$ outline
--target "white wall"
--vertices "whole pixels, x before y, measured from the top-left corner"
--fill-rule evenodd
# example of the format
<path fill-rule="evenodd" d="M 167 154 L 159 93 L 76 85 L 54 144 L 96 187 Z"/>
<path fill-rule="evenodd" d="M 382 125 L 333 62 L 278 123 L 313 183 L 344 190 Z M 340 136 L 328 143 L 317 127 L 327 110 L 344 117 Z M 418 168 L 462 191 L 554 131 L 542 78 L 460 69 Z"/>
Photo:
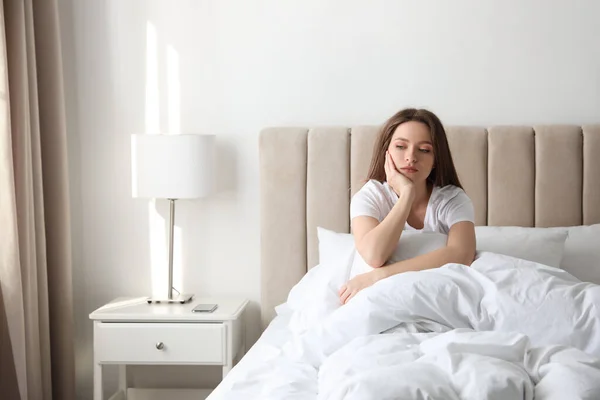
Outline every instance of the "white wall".
<path fill-rule="evenodd" d="M 210 199 L 180 204 L 177 215 L 184 263 L 184 289 L 198 294 L 247 296 L 252 301 L 248 322 L 248 337 L 252 343 L 259 334 L 260 264 L 259 243 L 259 203 L 257 134 L 262 127 L 276 125 L 377 124 L 404 106 L 424 106 L 436 112 L 446 124 L 471 124 L 600 123 L 600 1 L 455 1 L 267 0 L 171 1 L 141 0 L 61 0 L 70 146 L 74 244 L 74 278 L 78 383 L 78 398 L 91 398 L 92 325 L 87 317 L 92 310 L 115 297 L 146 295 L 152 290 L 150 266 L 159 247 L 150 247 L 151 214 L 166 215 L 164 205 L 149 209 L 148 202 L 130 197 L 129 134 L 159 129 L 218 134 L 220 193 Z M 156 47 L 151 43 L 155 31 Z"/>

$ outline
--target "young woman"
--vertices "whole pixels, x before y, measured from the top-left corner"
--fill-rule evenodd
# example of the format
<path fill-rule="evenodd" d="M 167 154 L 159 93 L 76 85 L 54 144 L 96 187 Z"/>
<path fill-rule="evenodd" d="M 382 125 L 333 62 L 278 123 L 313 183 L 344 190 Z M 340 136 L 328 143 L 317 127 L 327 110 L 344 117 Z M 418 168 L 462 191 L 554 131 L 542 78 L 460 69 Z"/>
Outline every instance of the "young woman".
<path fill-rule="evenodd" d="M 392 116 L 383 126 L 375 145 L 367 182 L 352 198 L 350 209 L 351 225 L 357 251 L 374 270 L 354 277 L 339 290 L 340 301 L 344 304 L 361 290 L 384 278 L 403 272 L 435 268 L 451 263 L 472 264 L 475 254 L 474 208 L 471 201 L 462 188 L 454 166 L 445 131 L 439 118 L 431 112 L 423 109 L 405 109 Z M 404 230 L 417 230 L 448 234 L 446 247 L 408 260 L 386 265 L 387 260 L 395 250 Z"/>

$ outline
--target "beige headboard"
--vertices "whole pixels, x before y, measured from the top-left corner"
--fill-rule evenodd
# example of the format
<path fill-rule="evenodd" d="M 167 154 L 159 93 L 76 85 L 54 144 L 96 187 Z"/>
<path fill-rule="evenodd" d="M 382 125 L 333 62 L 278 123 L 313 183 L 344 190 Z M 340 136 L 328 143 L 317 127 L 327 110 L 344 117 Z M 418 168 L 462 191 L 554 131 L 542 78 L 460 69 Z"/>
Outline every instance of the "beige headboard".
<path fill-rule="evenodd" d="M 262 317 L 264 327 L 273 319 L 275 306 L 284 302 L 291 287 L 298 282 L 307 270 L 318 263 L 317 225 L 340 232 L 349 232 L 349 199 L 364 183 L 378 126 L 361 126 L 356 127 L 297 128 L 283 127 L 265 129 L 260 134 L 261 231 Z M 542 227 L 584 225 L 600 223 L 600 125 L 589 126 L 481 127 L 446 127 L 454 161 L 462 184 L 475 205 L 477 225 Z"/>

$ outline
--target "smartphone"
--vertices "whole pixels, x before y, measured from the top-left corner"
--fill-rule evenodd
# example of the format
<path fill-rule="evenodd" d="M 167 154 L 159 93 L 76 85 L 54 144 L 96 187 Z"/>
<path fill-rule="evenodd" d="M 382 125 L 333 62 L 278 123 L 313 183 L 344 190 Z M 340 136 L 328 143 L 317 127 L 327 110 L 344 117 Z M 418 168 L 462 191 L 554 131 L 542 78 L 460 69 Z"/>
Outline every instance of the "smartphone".
<path fill-rule="evenodd" d="M 216 304 L 199 304 L 193 308 L 191 312 L 206 313 L 210 313 L 217 309 L 218 305 Z"/>

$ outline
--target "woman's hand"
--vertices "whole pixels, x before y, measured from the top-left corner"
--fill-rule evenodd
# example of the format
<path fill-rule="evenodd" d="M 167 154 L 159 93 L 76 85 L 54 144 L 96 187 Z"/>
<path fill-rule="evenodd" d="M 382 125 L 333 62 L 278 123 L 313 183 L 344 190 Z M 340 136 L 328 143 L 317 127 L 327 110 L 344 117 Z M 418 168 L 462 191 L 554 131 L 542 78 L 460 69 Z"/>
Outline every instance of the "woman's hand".
<path fill-rule="evenodd" d="M 384 167 L 386 175 L 386 181 L 399 196 L 403 193 L 413 193 L 414 189 L 414 183 L 407 177 L 400 172 L 397 168 L 391 156 L 387 150 L 386 152 Z"/>
<path fill-rule="evenodd" d="M 384 277 L 383 271 L 380 267 L 369 272 L 362 274 L 358 275 L 347 282 L 340 289 L 338 293 L 341 303 L 345 304 L 360 291 L 372 285 Z"/>

